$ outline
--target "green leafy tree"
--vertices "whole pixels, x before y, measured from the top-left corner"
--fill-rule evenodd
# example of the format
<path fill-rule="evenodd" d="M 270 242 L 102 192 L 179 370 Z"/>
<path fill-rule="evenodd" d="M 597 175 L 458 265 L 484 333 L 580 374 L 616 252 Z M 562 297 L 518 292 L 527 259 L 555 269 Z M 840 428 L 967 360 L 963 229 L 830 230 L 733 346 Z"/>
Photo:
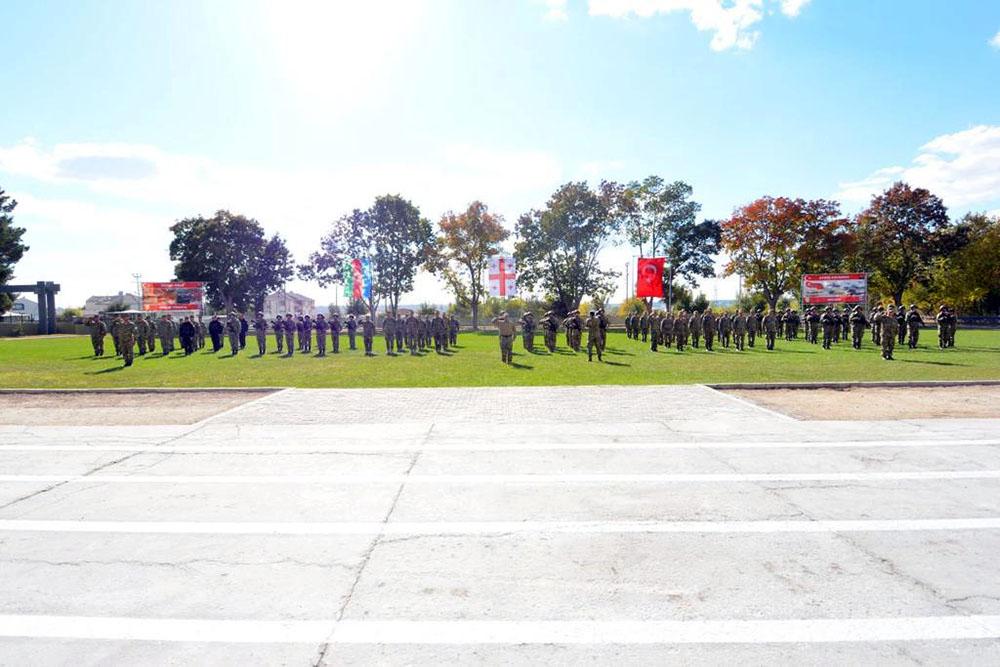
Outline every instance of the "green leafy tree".
<path fill-rule="evenodd" d="M 444 214 L 438 224 L 440 232 L 437 237 L 433 252 L 428 262 L 428 268 L 442 276 L 455 297 L 457 304 L 468 307 L 471 313 L 473 329 L 478 329 L 480 304 L 486 291 L 483 281 L 483 274 L 487 267 L 489 258 L 500 251 L 500 244 L 509 237 L 510 232 L 504 227 L 502 216 L 491 213 L 486 205 L 474 200 L 463 213 L 456 214 L 450 211 Z"/>
<path fill-rule="evenodd" d="M 255 305 L 259 310 L 265 294 L 282 287 L 293 274 L 292 259 L 282 239 L 276 235 L 266 240 L 263 228 L 256 220 L 222 210 L 209 218 L 198 216 L 177 221 L 170 229 L 175 236 L 170 245 L 170 259 L 175 262 L 175 275 L 179 281 L 205 281 L 208 299 L 213 307 L 228 312 L 235 308 L 243 310 Z"/>
<path fill-rule="evenodd" d="M 611 208 L 606 198 L 590 189 L 585 182 L 571 182 L 562 186 L 553 194 L 544 210 L 533 210 L 521 216 L 516 227 L 518 240 L 515 247 L 519 285 L 530 290 L 538 286 L 554 297 L 567 310 L 577 309 L 583 297 L 613 290 L 613 282 L 618 273 L 601 269 L 599 261 L 600 253 L 615 231 Z"/>
<path fill-rule="evenodd" d="M 916 281 L 926 281 L 930 267 L 935 259 L 945 256 L 955 241 L 945 206 L 939 197 L 922 188 L 911 188 L 908 184 L 897 182 L 884 192 L 874 197 L 868 207 L 858 215 L 856 223 L 858 243 L 857 261 L 870 272 L 874 288 L 892 296 L 895 303 L 902 303 L 903 293 Z"/>
<path fill-rule="evenodd" d="M 18 204 L 0 188 L 0 286 L 6 285 L 14 275 L 13 269 L 29 248 L 23 243 L 22 238 L 26 229 L 14 226 L 13 212 Z M 11 308 L 13 301 L 12 295 L 0 292 L 0 315 Z"/>
<path fill-rule="evenodd" d="M 370 208 L 363 211 L 357 209 L 335 221 L 330 230 L 320 241 L 320 249 L 311 255 L 309 263 L 299 267 L 299 274 L 304 279 L 317 281 L 320 286 L 343 282 L 343 264 L 354 259 L 369 259 L 372 271 L 372 285 L 371 298 L 367 300 L 368 312 L 376 313 L 382 298 L 387 301 L 387 310 L 396 314 L 401 295 L 412 290 L 417 269 L 427 262 L 434 250 L 432 229 L 429 221 L 421 217 L 418 207 L 398 195 L 379 196 Z"/>
<path fill-rule="evenodd" d="M 631 314 L 641 314 L 646 312 L 646 304 L 644 299 L 632 297 L 627 299 L 620 304 L 618 310 L 618 314 L 621 318 Z"/>
<path fill-rule="evenodd" d="M 1000 313 L 1000 217 L 991 218 L 982 213 L 969 213 L 956 227 L 956 233 L 963 238 L 963 246 L 947 256 L 938 258 L 930 268 L 928 289 L 923 290 L 913 289 L 924 298 L 916 297 L 926 311 L 946 303 L 962 312 L 984 315 Z"/>
<path fill-rule="evenodd" d="M 79 308 L 71 307 L 70 308 L 66 308 L 60 313 L 59 317 L 60 321 L 67 322 L 74 322 L 75 320 L 83 317 L 83 309 Z"/>

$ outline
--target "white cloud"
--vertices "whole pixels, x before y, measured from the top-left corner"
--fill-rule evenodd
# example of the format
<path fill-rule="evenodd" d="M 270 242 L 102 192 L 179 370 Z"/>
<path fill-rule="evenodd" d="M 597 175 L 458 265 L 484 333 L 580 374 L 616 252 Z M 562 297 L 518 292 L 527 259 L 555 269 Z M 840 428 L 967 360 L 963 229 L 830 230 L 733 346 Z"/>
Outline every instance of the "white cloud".
<path fill-rule="evenodd" d="M 989 43 L 996 48 L 1000 48 L 1000 31 L 998 31 L 992 38 Z"/>
<path fill-rule="evenodd" d="M 1000 126 L 980 125 L 964 131 L 942 135 L 925 144 L 909 166 L 895 166 L 879 169 L 863 180 L 841 184 L 838 197 L 846 201 L 864 202 L 896 181 L 905 181 L 912 185 L 926 188 L 941 197 L 947 205 L 960 207 L 978 204 L 988 204 L 1000 200 Z"/>
<path fill-rule="evenodd" d="M 781 13 L 790 17 L 796 17 L 808 0 L 589 0 L 589 15 L 622 18 L 632 15 L 642 18 L 663 14 L 686 12 L 697 29 L 713 33 L 710 45 L 714 51 L 723 51 L 731 49 L 744 50 L 752 48 L 760 36 L 759 31 L 751 29 L 764 18 L 764 9 L 769 6 L 780 6 Z"/>

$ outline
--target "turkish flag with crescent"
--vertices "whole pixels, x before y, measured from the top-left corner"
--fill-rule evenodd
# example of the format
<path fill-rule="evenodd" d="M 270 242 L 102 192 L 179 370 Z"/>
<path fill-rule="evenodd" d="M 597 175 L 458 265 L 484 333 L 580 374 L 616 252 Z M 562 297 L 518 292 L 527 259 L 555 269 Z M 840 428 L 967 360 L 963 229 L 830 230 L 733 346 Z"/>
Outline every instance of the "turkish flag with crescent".
<path fill-rule="evenodd" d="M 659 257 L 657 258 L 639 258 L 637 266 L 637 279 L 635 296 L 638 298 L 651 297 L 663 298 L 663 273 L 665 262 L 665 258 Z"/>

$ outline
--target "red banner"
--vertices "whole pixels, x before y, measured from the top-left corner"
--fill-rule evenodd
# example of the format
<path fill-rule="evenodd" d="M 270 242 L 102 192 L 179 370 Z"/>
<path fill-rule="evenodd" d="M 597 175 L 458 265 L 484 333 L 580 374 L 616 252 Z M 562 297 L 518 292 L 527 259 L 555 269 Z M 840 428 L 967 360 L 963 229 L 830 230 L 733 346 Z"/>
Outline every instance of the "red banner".
<path fill-rule="evenodd" d="M 147 282 L 142 284 L 142 309 L 146 311 L 178 311 L 201 310 L 204 297 L 204 282 Z"/>
<path fill-rule="evenodd" d="M 353 259 L 351 263 L 353 275 L 353 299 L 357 301 L 362 299 L 363 274 L 362 271 L 362 263 L 360 259 Z"/>
<path fill-rule="evenodd" d="M 805 274 L 802 279 L 802 303 L 807 305 L 818 304 L 856 303 L 865 304 L 867 300 L 867 273 L 845 273 L 843 274 Z"/>
<path fill-rule="evenodd" d="M 637 268 L 637 279 L 635 296 L 638 298 L 650 297 L 659 298 L 663 298 L 663 274 L 665 258 L 660 257 L 658 258 L 639 258 Z"/>

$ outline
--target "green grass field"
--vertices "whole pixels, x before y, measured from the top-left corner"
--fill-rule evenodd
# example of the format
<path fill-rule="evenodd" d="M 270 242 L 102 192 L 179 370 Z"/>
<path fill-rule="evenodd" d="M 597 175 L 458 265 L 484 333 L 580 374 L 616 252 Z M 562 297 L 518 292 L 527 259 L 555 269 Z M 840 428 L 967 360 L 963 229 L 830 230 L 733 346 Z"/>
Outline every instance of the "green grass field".
<path fill-rule="evenodd" d="M 126 370 L 115 357 L 94 358 L 88 336 L 47 339 L 0 339 L 0 388 L 204 387 L 398 387 L 604 384 L 657 384 L 790 381 L 956 380 L 1000 379 L 1000 331 L 969 330 L 958 332 L 956 349 L 937 350 L 935 332 L 927 330 L 917 351 L 896 347 L 896 361 L 885 362 L 868 338 L 859 352 L 843 341 L 829 351 L 802 341 L 778 341 L 777 350 L 768 353 L 759 339 L 756 348 L 741 352 L 716 345 L 716 352 L 694 349 L 651 352 L 646 344 L 629 340 L 621 333 L 611 333 L 605 363 L 588 363 L 585 353 L 575 354 L 563 345 L 563 335 L 556 354 L 525 352 L 517 340 L 513 368 L 500 364 L 497 337 L 487 334 L 461 333 L 458 348 L 445 357 L 432 352 L 418 357 L 386 357 L 382 338 L 375 338 L 377 357 L 367 359 L 361 351 L 346 351 L 323 358 L 297 354 L 290 359 L 273 353 L 255 359 L 256 343 L 251 335 L 247 350 L 236 357 L 202 350 L 187 358 L 177 352 L 165 358 L 158 353 L 136 358 L 135 364 Z M 105 350 L 114 350 L 109 337 Z M 273 337 L 267 343 L 273 350 Z"/>

